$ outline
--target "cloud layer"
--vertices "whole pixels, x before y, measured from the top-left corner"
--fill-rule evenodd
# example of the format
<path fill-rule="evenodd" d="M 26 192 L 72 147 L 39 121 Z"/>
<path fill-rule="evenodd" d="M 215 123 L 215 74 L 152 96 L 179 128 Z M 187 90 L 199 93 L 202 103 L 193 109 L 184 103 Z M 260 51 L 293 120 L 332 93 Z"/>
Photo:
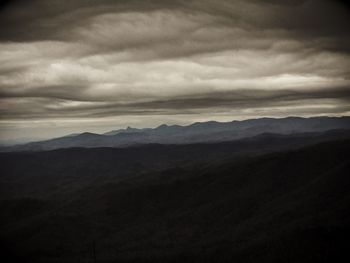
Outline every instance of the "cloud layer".
<path fill-rule="evenodd" d="M 99 1 L 79 0 L 75 1 L 61 0 L 14 0 L 2 5 L 0 12 L 0 111 L 1 138 L 55 136 L 72 131 L 109 129 L 131 124 L 138 126 L 153 126 L 162 123 L 189 123 L 193 121 L 212 119 L 225 120 L 264 116 L 348 115 L 350 111 L 349 101 L 350 65 L 350 36 L 346 26 L 350 23 L 350 7 L 340 1 L 325 0 L 293 1 L 194 0 L 181 1 L 155 0 L 145 1 L 137 0 L 121 1 L 103 0 Z"/>

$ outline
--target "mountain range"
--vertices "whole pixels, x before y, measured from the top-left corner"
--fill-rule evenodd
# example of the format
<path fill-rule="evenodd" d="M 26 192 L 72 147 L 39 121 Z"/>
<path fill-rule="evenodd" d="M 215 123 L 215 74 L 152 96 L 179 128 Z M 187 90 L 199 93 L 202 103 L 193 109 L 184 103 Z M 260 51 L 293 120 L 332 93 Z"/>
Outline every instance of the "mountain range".
<path fill-rule="evenodd" d="M 350 117 L 344 116 L 342 117 L 319 117 L 303 118 L 299 117 L 275 118 L 268 118 L 252 119 L 240 121 L 224 122 L 208 121 L 210 122 L 197 122 L 187 126 L 173 125 L 168 125 L 164 124 L 154 128 L 150 128 L 138 129 L 129 127 L 125 129 L 114 130 L 101 134 L 92 133 L 86 132 L 78 134 L 73 134 L 48 140 L 0 148 L 1 152 L 22 151 L 36 151 L 51 150 L 63 148 L 82 147 L 86 148 L 99 147 L 126 147 L 138 145 L 155 143 L 162 144 L 210 143 L 236 140 L 253 137 L 263 134 L 273 134 L 288 135 L 302 133 L 314 133 L 323 132 L 331 130 L 350 130 Z"/>
<path fill-rule="evenodd" d="M 0 153 L 0 244 L 1 262 L 64 263 L 82 262 L 129 263 L 177 263 L 280 262 L 284 263 L 329 262 L 349 262 L 350 213 L 349 175 L 350 161 L 350 117 L 329 117 L 301 118 L 291 117 L 280 119 L 267 118 L 223 123 L 217 122 L 206 122 L 183 126 L 176 125 L 142 129 L 130 128 L 112 131 L 105 134 L 81 133 L 50 140 L 5 148 Z"/>
<path fill-rule="evenodd" d="M 0 247 L 2 262 L 64 263 L 83 262 L 127 263 L 136 262 L 145 263 L 280 262 L 284 263 L 329 262 L 349 262 L 350 208 L 349 180 L 350 156 L 350 137 L 348 132 L 337 131 L 288 135 L 264 134 L 231 142 L 169 145 L 152 144 L 121 148 L 69 148 L 46 151 L 0 153 L 1 172 L 0 177 Z"/>

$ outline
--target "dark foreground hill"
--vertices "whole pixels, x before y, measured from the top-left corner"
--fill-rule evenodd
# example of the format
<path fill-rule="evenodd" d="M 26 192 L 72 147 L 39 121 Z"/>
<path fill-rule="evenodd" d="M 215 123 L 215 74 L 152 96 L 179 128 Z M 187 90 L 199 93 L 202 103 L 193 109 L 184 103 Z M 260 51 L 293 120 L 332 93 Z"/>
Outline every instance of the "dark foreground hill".
<path fill-rule="evenodd" d="M 295 138 L 279 138 L 271 135 L 257 140 L 222 144 L 170 146 L 153 145 L 126 149 L 67 149 L 49 152 L 0 154 L 0 160 L 2 164 L 0 209 L 1 219 L 2 258 L 6 257 L 12 262 L 93 262 L 95 256 L 97 262 L 347 262 L 350 258 L 348 254 L 350 237 L 350 179 L 348 173 L 350 169 L 350 139 L 334 140 L 301 147 L 307 142 L 297 144 Z"/>

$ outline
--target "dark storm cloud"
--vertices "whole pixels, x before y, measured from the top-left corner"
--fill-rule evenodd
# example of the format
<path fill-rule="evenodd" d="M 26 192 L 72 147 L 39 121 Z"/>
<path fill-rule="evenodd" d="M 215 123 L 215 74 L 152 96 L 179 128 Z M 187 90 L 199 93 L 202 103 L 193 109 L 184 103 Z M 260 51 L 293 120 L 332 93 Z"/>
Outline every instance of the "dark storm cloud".
<path fill-rule="evenodd" d="M 177 8 L 178 4 L 170 4 L 175 1 L 136 1 L 102 0 L 98 1 L 82 0 L 77 0 L 73 1 L 67 0 L 29 0 L 13 0 L 6 3 L 0 11 L 2 15 L 0 19 L 1 24 L 8 24 L 12 27 L 6 27 L 0 31 L 0 38 L 4 41 L 27 41 L 64 39 L 65 32 L 70 30 L 71 27 L 76 25 L 83 26 L 87 19 L 102 14 L 107 13 L 136 12 L 145 12 L 158 9 L 169 8 Z"/>
<path fill-rule="evenodd" d="M 300 103 L 305 103 L 322 104 L 326 101 L 332 100 L 336 101 L 340 104 L 350 105 L 350 90 L 346 87 L 340 88 L 329 88 L 322 90 L 310 91 L 306 90 L 302 91 L 285 90 L 275 91 L 242 89 L 240 90 L 202 94 L 189 96 L 183 96 L 171 99 L 155 100 L 149 100 L 144 102 L 132 103 L 134 102 L 124 103 L 108 101 L 82 101 L 79 103 L 54 96 L 46 96 L 45 99 L 39 97 L 21 97 L 9 96 L 3 101 L 0 113 L 3 117 L 8 119 L 17 118 L 29 119 L 36 118 L 53 118 L 62 116 L 79 117 L 87 118 L 92 117 L 115 116 L 123 116 L 132 114 L 145 115 L 159 114 L 164 115 L 170 114 L 197 113 L 206 110 L 222 112 L 229 110 L 247 108 L 286 107 L 293 106 L 295 102 Z M 21 103 L 15 110 L 11 109 L 11 105 L 16 99 L 20 99 Z M 29 106 L 36 111 L 26 112 L 22 110 Z M 350 109 L 350 106 L 340 108 L 341 110 Z"/>
<path fill-rule="evenodd" d="M 335 1 L 286 1 L 244 1 L 240 0 L 232 1 L 227 0 L 209 1 L 169 1 L 165 0 L 159 1 L 119 1 L 103 0 L 99 1 L 79 0 L 74 1 L 62 0 L 51 0 L 47 1 L 39 0 L 26 1 L 22 0 L 10 1 L 3 10 L 0 19 L 0 23 L 5 26 L 0 32 L 0 40 L 5 41 L 16 41 L 14 42 L 49 40 L 56 40 L 69 41 L 77 36 L 69 34 L 73 27 L 82 28 L 89 24 L 91 19 L 106 14 L 120 14 L 127 13 L 132 18 L 133 14 L 151 14 L 155 11 L 181 12 L 185 15 L 198 14 L 211 16 L 212 20 L 201 24 L 204 28 L 208 26 L 212 28 L 226 26 L 230 28 L 238 28 L 249 31 L 254 34 L 258 31 L 268 34 L 286 31 L 290 35 L 302 39 L 311 40 L 315 38 L 330 38 L 334 37 L 338 39 L 329 39 L 328 43 L 324 45 L 334 49 L 348 50 L 349 44 L 349 34 L 345 25 L 350 23 L 349 10 L 343 7 Z M 117 43 L 110 43 L 111 48 L 115 50 L 118 46 L 112 45 Z M 125 46 L 129 47 L 134 43 L 130 42 Z M 145 45 L 149 44 L 145 39 Z M 183 32 L 185 36 L 188 32 Z"/>
<path fill-rule="evenodd" d="M 346 25 L 350 24 L 350 9 L 346 1 L 288 0 L 249 1 L 237 0 L 148 0 L 102 0 L 98 1 L 86 0 L 15 0 L 2 2 L 0 9 L 0 110 L 1 124 L 10 127 L 23 124 L 24 120 L 44 121 L 50 117 L 58 122 L 71 118 L 77 122 L 81 119 L 108 118 L 115 116 L 114 123 L 124 123 L 131 116 L 151 116 L 155 118 L 178 115 L 190 122 L 201 118 L 215 118 L 217 112 L 221 116 L 230 116 L 234 112 L 238 118 L 266 115 L 275 116 L 277 111 L 285 115 L 332 114 L 349 114 L 350 56 L 350 35 Z M 150 126 L 145 122 L 142 126 Z"/>

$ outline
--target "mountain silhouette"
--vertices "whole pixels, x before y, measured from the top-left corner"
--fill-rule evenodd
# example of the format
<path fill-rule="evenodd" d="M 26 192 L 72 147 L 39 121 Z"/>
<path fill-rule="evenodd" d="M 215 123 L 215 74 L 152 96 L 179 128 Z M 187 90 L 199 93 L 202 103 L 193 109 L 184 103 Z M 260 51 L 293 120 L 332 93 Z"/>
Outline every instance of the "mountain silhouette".
<path fill-rule="evenodd" d="M 72 148 L 41 152 L 22 152 L 0 153 L 1 170 L 0 183 L 0 206 L 1 216 L 0 233 L 4 262 L 15 262 L 77 262 L 82 261 L 93 262 L 92 250 L 99 262 L 299 262 L 345 262 L 349 260 L 348 249 L 350 231 L 349 216 L 350 197 L 349 193 L 350 145 L 349 133 L 333 132 L 286 135 L 263 134 L 252 138 L 223 143 L 172 145 L 151 144 L 125 148 Z M 94 135 L 85 134 L 80 136 L 89 137 Z"/>
<path fill-rule="evenodd" d="M 343 129 L 350 130 L 350 117 L 315 117 L 311 118 L 289 117 L 279 119 L 269 118 L 253 119 L 241 121 L 223 122 L 217 122 L 213 121 L 207 122 L 198 122 L 187 126 L 173 125 L 161 125 L 155 128 L 138 129 L 129 127 L 125 129 L 111 131 L 104 134 L 85 133 L 57 138 L 44 141 L 36 142 L 10 147 L 2 147 L 1 151 L 33 151 L 50 150 L 62 148 L 79 147 L 127 147 L 135 145 L 155 143 L 164 144 L 180 144 L 201 143 L 231 141 L 255 136 L 265 133 L 281 134 L 286 135 L 290 134 L 314 132 L 323 132 L 329 130 Z"/>

